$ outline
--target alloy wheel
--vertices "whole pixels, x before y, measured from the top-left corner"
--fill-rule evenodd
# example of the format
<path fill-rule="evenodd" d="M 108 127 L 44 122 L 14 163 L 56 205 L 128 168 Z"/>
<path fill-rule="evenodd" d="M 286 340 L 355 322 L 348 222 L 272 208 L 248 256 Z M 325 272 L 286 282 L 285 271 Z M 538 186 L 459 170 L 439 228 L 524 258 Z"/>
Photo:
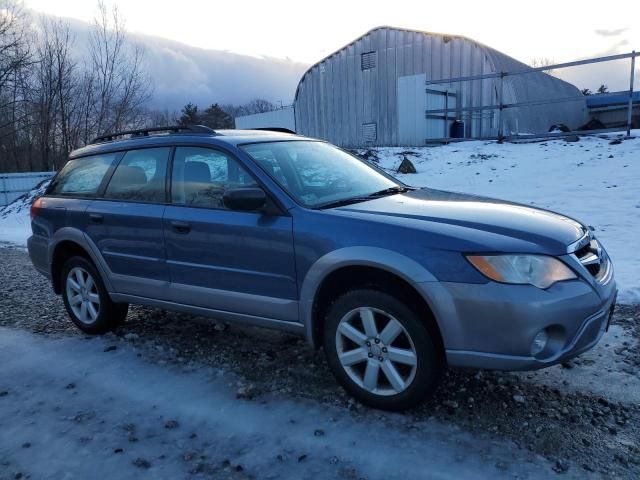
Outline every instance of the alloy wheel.
<path fill-rule="evenodd" d="M 69 271 L 66 281 L 66 293 L 69 306 L 78 320 L 85 324 L 92 324 L 97 320 L 100 310 L 100 298 L 95 281 L 88 271 L 80 267 L 75 267 Z"/>
<path fill-rule="evenodd" d="M 358 386 L 373 394 L 386 396 L 399 394 L 408 388 L 415 377 L 417 366 L 417 353 L 413 342 L 409 334 L 399 321 L 390 314 L 382 310 L 369 307 L 360 307 L 349 312 L 343 316 L 338 325 L 335 338 L 338 358 L 345 371 Z"/>

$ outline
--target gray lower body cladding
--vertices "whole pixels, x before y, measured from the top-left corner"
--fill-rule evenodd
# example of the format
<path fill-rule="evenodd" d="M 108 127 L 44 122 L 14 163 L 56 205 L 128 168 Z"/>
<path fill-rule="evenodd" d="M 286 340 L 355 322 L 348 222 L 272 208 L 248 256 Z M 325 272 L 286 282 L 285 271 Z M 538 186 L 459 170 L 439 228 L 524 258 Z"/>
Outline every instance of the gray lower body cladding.
<path fill-rule="evenodd" d="M 557 364 L 592 348 L 606 331 L 616 296 L 615 282 L 611 280 L 598 291 L 582 280 L 560 282 L 545 290 L 525 285 L 508 285 L 492 282 L 484 284 L 426 283 L 420 285 L 433 300 L 432 306 L 442 332 L 448 364 L 452 366 L 506 370 L 533 370 Z M 540 353 L 532 354 L 532 344 L 537 334 L 543 330 L 547 332 L 548 344 Z"/>

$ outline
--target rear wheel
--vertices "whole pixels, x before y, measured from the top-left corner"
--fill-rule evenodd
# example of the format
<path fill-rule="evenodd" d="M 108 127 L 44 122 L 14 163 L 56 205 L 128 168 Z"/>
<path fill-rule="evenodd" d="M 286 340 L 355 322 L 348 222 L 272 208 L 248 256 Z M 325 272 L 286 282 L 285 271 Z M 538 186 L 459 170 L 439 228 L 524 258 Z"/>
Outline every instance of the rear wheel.
<path fill-rule="evenodd" d="M 402 410 L 416 406 L 436 388 L 444 366 L 434 341 L 419 313 L 394 296 L 374 290 L 354 290 L 343 295 L 333 304 L 325 321 L 324 336 L 324 346 L 329 364 L 335 376 L 345 389 L 365 404 L 378 408 L 390 410 Z"/>
<path fill-rule="evenodd" d="M 86 333 L 93 334 L 102 334 L 112 330 L 123 324 L 126 319 L 128 308 L 128 304 L 115 303 L 111 300 L 99 274 L 93 264 L 83 257 L 75 256 L 66 261 L 62 270 L 62 294 L 65 306 L 69 315 L 76 326 Z"/>

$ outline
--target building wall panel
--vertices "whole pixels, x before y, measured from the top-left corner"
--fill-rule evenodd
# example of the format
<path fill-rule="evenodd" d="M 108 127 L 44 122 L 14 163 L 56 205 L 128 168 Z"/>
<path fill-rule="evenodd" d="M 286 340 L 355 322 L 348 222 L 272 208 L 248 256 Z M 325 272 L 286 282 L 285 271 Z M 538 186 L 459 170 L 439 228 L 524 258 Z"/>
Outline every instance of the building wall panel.
<path fill-rule="evenodd" d="M 425 74 L 426 81 L 494 72 L 520 70 L 526 67 L 522 63 L 490 48 L 463 37 L 434 34 L 383 27 L 371 31 L 312 67 L 301 79 L 294 102 L 296 123 L 299 133 L 322 138 L 346 147 L 358 147 L 370 145 L 421 145 L 427 135 L 415 135 L 414 141 L 409 144 L 405 133 L 399 136 L 398 95 L 398 78 Z M 575 95 L 577 101 L 561 104 L 521 108 L 503 113 L 503 128 L 505 133 L 516 132 L 543 131 L 553 123 L 564 123 L 575 128 L 587 118 L 586 106 L 574 86 L 543 73 L 506 77 L 504 83 L 504 101 L 512 103 L 545 98 L 562 98 Z M 455 90 L 459 108 L 472 106 L 493 105 L 497 103 L 498 79 L 485 79 L 438 86 Z M 496 136 L 499 128 L 496 111 L 484 110 L 457 114 L 465 123 L 467 136 Z M 361 54 L 376 51 L 376 67 L 362 70 Z M 363 137 L 363 124 L 376 124 L 377 133 L 375 142 L 366 142 Z"/>

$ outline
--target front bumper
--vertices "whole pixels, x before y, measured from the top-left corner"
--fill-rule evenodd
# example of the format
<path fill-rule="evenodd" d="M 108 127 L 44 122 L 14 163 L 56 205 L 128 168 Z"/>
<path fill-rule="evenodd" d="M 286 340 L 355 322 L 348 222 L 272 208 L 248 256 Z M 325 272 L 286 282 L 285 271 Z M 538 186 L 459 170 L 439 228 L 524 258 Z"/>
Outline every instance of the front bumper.
<path fill-rule="evenodd" d="M 615 283 L 612 277 L 605 285 L 593 285 L 581 279 L 557 283 L 545 291 L 532 286 L 502 284 L 491 282 L 484 284 L 460 284 L 454 283 L 422 284 L 429 297 L 440 328 L 446 352 L 447 361 L 450 366 L 505 370 L 532 370 L 554 365 L 576 356 L 593 347 L 606 331 L 615 305 L 616 291 Z M 534 338 L 544 328 L 549 335 L 549 343 L 538 355 L 531 355 L 531 345 Z"/>

